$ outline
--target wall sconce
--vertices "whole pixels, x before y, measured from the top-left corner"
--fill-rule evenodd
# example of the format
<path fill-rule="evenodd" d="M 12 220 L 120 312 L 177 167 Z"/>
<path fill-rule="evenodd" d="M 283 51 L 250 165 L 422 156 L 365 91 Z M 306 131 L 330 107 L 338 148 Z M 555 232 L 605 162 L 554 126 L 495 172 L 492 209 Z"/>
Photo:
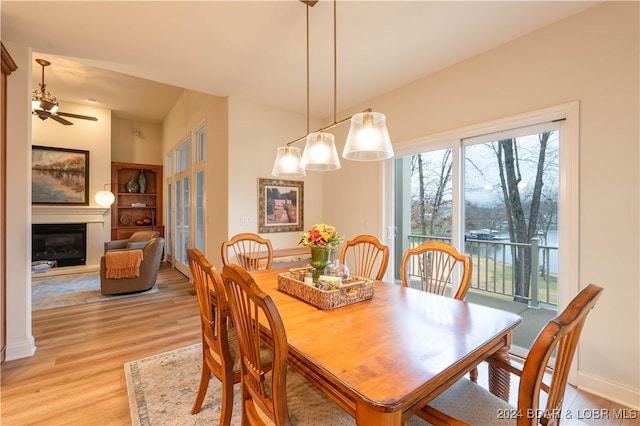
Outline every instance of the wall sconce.
<path fill-rule="evenodd" d="M 112 192 L 107 190 L 106 187 L 112 184 L 105 184 L 104 189 L 99 191 L 95 194 L 94 198 L 97 204 L 104 207 L 108 207 L 112 205 L 115 200 L 115 196 Z"/>

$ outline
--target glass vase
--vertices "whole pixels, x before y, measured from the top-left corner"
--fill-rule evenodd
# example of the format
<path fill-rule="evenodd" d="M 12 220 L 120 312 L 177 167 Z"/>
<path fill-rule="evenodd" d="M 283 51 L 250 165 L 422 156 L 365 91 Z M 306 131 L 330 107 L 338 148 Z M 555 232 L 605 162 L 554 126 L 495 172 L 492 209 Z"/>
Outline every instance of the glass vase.
<path fill-rule="evenodd" d="M 142 193 L 146 193 L 147 183 L 147 178 L 145 174 L 144 170 L 141 170 L 138 176 L 139 192 Z"/>
<path fill-rule="evenodd" d="M 313 278 L 313 282 L 317 283 L 319 277 L 323 272 L 326 267 L 330 262 L 331 247 L 311 247 L 311 265 L 314 269 Z"/>

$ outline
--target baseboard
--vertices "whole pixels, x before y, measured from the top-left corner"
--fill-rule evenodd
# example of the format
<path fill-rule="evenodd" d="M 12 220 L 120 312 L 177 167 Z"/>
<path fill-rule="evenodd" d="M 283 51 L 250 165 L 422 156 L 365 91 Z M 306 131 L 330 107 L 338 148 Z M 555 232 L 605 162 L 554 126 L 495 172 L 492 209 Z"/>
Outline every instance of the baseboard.
<path fill-rule="evenodd" d="M 632 388 L 628 386 L 606 380 L 600 377 L 595 376 L 578 371 L 578 388 L 585 391 L 596 395 L 633 409 L 640 409 L 640 390 Z"/>
<path fill-rule="evenodd" d="M 30 357 L 34 355 L 36 350 L 35 341 L 32 335 L 27 341 L 17 344 L 8 344 L 6 348 L 5 361 L 9 361 L 18 359 Z"/>

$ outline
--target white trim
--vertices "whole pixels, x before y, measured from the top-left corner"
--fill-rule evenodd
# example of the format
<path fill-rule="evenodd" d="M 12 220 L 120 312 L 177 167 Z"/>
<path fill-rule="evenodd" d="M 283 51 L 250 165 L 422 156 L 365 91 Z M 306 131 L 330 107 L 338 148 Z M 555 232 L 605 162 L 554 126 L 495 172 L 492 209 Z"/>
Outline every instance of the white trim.
<path fill-rule="evenodd" d="M 34 205 L 32 208 L 32 224 L 57 223 L 104 223 L 104 215 L 110 208 L 91 206 L 61 206 L 39 205 Z"/>
<path fill-rule="evenodd" d="M 382 279 L 388 282 L 394 282 L 394 267 L 393 262 L 395 250 L 395 246 L 393 242 L 395 238 L 395 232 L 393 224 L 395 221 L 393 210 L 393 201 L 395 197 L 393 186 L 393 160 L 382 161 L 379 186 L 381 189 L 381 207 L 380 234 L 382 237 L 382 243 L 386 245 L 389 249 L 389 261 L 387 269 Z"/>
<path fill-rule="evenodd" d="M 623 384 L 612 382 L 596 376 L 591 375 L 579 370 L 578 375 L 577 387 L 581 390 L 583 390 L 606 399 L 640 411 L 640 391 Z"/>
<path fill-rule="evenodd" d="M 7 343 L 5 355 L 5 361 L 10 361 L 18 359 L 30 357 L 34 355 L 36 350 L 35 341 L 32 335 L 26 341 L 17 343 Z"/>

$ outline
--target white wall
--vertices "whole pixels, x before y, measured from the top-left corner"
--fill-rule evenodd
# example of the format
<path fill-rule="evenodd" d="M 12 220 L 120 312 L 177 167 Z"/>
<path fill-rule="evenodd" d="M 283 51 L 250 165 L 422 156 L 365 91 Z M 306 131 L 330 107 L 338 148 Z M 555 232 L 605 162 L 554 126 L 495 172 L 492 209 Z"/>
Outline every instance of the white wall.
<path fill-rule="evenodd" d="M 281 179 L 271 175 L 277 147 L 306 134 L 306 116 L 236 98 L 229 98 L 229 192 L 228 205 L 229 213 L 228 238 L 242 232 L 258 233 L 258 178 Z M 298 246 L 302 232 L 315 223 L 323 221 L 324 194 L 322 189 L 324 172 L 307 172 L 306 177 L 284 179 L 303 182 L 304 198 L 304 226 L 302 231 L 260 234 L 271 241 L 274 249 L 294 248 Z M 318 122 L 311 122 L 312 131 L 321 126 Z M 303 151 L 304 141 L 295 144 Z M 241 223 L 241 219 L 248 219 L 246 224 Z"/>
<path fill-rule="evenodd" d="M 587 320 L 578 355 L 578 385 L 585 389 L 631 406 L 640 407 L 640 364 L 639 183 L 639 34 L 639 4 L 635 2 L 607 2 L 584 12 L 378 98 L 366 105 L 386 114 L 392 139 L 396 147 L 417 138 L 573 101 L 580 101 L 580 247 L 564 247 L 579 252 L 579 279 L 581 287 L 593 282 L 604 287 L 603 296 Z M 324 203 L 325 218 L 339 229 L 351 230 L 363 229 L 375 232 L 379 229 L 371 212 L 379 210 L 380 167 L 362 167 L 359 163 L 343 161 L 343 171 L 325 175 L 325 198 L 332 192 L 330 188 L 344 188 L 339 195 L 340 210 L 333 209 L 333 203 Z M 344 210 L 359 214 L 343 214 Z"/>

